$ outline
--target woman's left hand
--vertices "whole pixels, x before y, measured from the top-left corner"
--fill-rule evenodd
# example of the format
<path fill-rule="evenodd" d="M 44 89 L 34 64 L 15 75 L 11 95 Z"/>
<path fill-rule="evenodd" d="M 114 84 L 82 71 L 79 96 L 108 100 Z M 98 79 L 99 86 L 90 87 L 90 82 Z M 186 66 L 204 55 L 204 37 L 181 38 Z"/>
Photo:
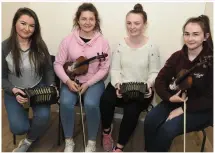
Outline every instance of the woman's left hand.
<path fill-rule="evenodd" d="M 180 107 L 175 109 L 171 112 L 170 113 L 166 121 L 170 120 L 184 113 L 182 107 Z"/>
<path fill-rule="evenodd" d="M 79 89 L 79 92 L 82 94 L 87 90 L 89 86 L 85 83 L 84 84 L 83 83 Z"/>
<path fill-rule="evenodd" d="M 152 89 L 147 83 L 148 92 L 145 93 L 144 98 L 150 98 L 152 94 Z"/>

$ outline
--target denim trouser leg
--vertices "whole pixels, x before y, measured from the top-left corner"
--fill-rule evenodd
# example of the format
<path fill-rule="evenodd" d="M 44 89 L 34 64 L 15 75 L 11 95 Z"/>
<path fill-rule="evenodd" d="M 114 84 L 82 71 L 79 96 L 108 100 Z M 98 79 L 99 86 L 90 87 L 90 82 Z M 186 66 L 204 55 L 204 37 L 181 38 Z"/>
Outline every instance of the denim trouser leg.
<path fill-rule="evenodd" d="M 87 121 L 88 135 L 88 139 L 91 140 L 95 140 L 97 135 L 99 125 L 100 121 L 100 109 L 99 111 L 100 98 L 104 90 L 105 86 L 103 81 L 99 81 L 99 82 L 91 86 L 85 91 L 84 96 L 84 106 L 86 114 Z M 61 119 L 63 126 L 65 137 L 66 138 L 68 138 L 73 137 L 74 125 L 74 115 L 75 117 L 74 111 L 74 107 L 77 101 L 77 93 L 71 92 L 65 84 L 63 84 L 61 88 L 60 103 Z"/>
<path fill-rule="evenodd" d="M 71 138 L 73 137 L 74 123 L 74 117 L 75 115 L 74 108 L 77 101 L 78 96 L 77 93 L 70 91 L 66 84 L 62 84 L 61 88 L 60 97 L 60 115 L 62 124 L 65 137 L 66 138 Z"/>
<path fill-rule="evenodd" d="M 167 152 L 169 149 L 173 139 L 177 136 L 183 134 L 184 126 L 184 114 L 178 116 L 172 119 L 165 122 L 166 118 L 168 117 L 169 113 L 172 109 L 169 109 L 168 104 L 169 103 L 162 102 L 148 113 L 146 117 L 144 129 L 146 150 L 149 152 Z M 202 129 L 210 125 L 212 117 L 213 117 L 213 112 L 211 111 L 207 111 L 203 112 L 188 113 L 188 111 L 186 115 L 186 133 Z"/>
<path fill-rule="evenodd" d="M 15 96 L 10 95 L 6 93 L 4 95 L 4 99 L 6 110 L 8 115 L 9 125 L 12 133 L 17 134 L 15 135 L 20 135 L 24 134 L 28 132 L 27 137 L 29 139 L 33 141 L 37 139 L 38 137 L 42 135 L 48 124 L 48 123 L 50 116 L 50 106 L 46 105 L 35 106 L 31 109 L 33 109 L 33 118 L 31 128 L 30 126 L 28 116 L 28 112 L 26 112 L 22 105 L 17 102 Z"/>
<path fill-rule="evenodd" d="M 89 87 L 85 94 L 84 95 L 84 106 L 86 114 L 87 123 L 88 133 L 88 140 L 96 140 L 97 135 L 100 123 L 100 107 L 99 109 L 100 104 L 100 100 L 101 96 L 103 93 L 105 89 L 105 86 L 103 81 L 99 81 L 99 82 Z"/>

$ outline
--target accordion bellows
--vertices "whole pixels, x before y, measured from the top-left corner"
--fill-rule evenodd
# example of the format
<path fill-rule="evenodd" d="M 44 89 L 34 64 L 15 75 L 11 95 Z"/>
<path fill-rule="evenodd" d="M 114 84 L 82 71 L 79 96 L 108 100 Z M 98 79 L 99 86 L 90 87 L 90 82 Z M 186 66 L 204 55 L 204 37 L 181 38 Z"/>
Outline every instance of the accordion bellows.
<path fill-rule="evenodd" d="M 138 98 L 141 95 L 145 96 L 143 95 L 146 93 L 147 89 L 147 84 L 142 82 L 128 82 L 126 83 L 122 83 L 120 87 L 120 93 L 122 94 L 123 98 L 130 99 Z"/>
<path fill-rule="evenodd" d="M 29 99 L 30 103 L 30 105 L 41 104 L 49 104 L 47 105 L 55 104 L 57 101 L 57 91 L 55 87 L 51 86 L 45 86 L 45 87 L 29 88 L 24 90 L 24 91 Z"/>

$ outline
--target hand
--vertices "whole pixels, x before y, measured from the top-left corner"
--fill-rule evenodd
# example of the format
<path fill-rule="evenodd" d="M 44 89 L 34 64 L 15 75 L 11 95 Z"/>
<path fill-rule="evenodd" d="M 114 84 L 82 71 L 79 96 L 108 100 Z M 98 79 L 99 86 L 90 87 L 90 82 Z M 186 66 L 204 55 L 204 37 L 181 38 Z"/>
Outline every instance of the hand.
<path fill-rule="evenodd" d="M 181 89 L 179 92 L 169 98 L 169 101 L 172 102 L 185 102 L 187 100 L 186 93 L 183 93 L 181 98 L 180 96 L 179 98 L 179 96 L 181 92 Z"/>
<path fill-rule="evenodd" d="M 152 94 L 152 89 L 147 83 L 147 86 L 148 92 L 145 93 L 144 98 L 150 98 Z"/>
<path fill-rule="evenodd" d="M 24 96 L 26 95 L 21 89 L 17 88 L 13 88 L 12 91 L 14 95 L 16 95 L 16 100 L 21 104 L 28 102 L 28 98 L 25 98 L 21 96 L 22 95 Z M 18 95 L 16 94 L 20 93 L 21 95 Z"/>
<path fill-rule="evenodd" d="M 89 87 L 87 83 L 84 83 L 84 85 L 83 83 L 79 89 L 80 93 L 83 94 L 88 88 Z"/>
<path fill-rule="evenodd" d="M 69 81 L 68 79 L 66 83 L 67 85 L 70 90 L 70 91 L 77 92 L 79 91 L 79 87 L 80 87 L 76 82 L 69 79 Z"/>
<path fill-rule="evenodd" d="M 118 98 L 122 98 L 122 94 L 120 94 L 119 90 L 120 92 L 120 83 L 117 83 L 115 86 L 116 90 L 116 94 Z"/>
<path fill-rule="evenodd" d="M 171 112 L 170 113 L 166 121 L 170 120 L 182 114 L 183 114 L 183 110 L 182 107 L 180 107 L 175 109 Z"/>
<path fill-rule="evenodd" d="M 55 88 L 57 93 L 57 97 L 61 96 L 60 95 L 58 89 L 55 85 L 51 84 L 50 86 L 56 87 Z"/>

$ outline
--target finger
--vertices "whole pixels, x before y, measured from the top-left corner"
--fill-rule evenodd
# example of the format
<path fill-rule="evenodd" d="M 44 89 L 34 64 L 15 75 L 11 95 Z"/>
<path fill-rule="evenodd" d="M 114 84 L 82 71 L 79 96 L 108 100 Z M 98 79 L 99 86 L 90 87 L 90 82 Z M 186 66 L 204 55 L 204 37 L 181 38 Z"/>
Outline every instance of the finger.
<path fill-rule="evenodd" d="M 19 88 L 18 92 L 23 95 L 26 95 L 25 92 L 24 92 L 20 89 Z"/>
<path fill-rule="evenodd" d="M 175 95 L 179 95 L 181 93 L 181 89 L 180 91 Z"/>

